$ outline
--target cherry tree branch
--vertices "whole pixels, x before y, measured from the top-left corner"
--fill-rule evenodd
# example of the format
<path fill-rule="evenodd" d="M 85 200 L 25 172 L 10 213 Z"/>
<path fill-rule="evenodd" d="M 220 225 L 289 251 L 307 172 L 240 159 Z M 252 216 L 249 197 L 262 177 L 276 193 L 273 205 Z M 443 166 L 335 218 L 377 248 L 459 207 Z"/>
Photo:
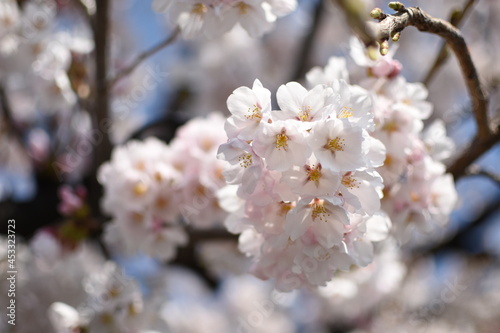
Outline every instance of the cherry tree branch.
<path fill-rule="evenodd" d="M 389 38 L 395 40 L 399 39 L 400 32 L 410 25 L 421 31 L 435 34 L 443 38 L 458 60 L 471 100 L 472 108 L 478 129 L 475 139 L 465 151 L 449 166 L 448 171 L 454 175 L 455 179 L 464 175 L 468 166 L 484 153 L 500 141 L 500 128 L 496 128 L 492 131 L 489 125 L 487 116 L 488 104 L 487 94 L 480 82 L 475 66 L 472 60 L 466 43 L 460 31 L 451 24 L 441 19 L 433 18 L 418 7 L 405 7 L 401 2 L 392 2 L 388 5 L 397 12 L 392 15 L 385 14 L 378 8 L 371 11 L 371 16 L 378 19 L 378 23 L 364 21 L 363 13 L 355 9 L 351 1 L 343 0 L 331 0 L 337 3 L 347 16 L 349 24 L 367 46 L 373 46 L 377 44 L 386 45 Z"/>
<path fill-rule="evenodd" d="M 427 86 L 432 80 L 439 70 L 446 62 L 449 57 L 449 52 L 445 42 L 443 42 L 432 65 L 426 75 L 422 82 Z M 449 20 L 453 26 L 458 27 L 464 18 L 473 7 L 473 5 L 477 0 L 469 0 L 464 6 L 463 10 L 457 10 L 453 11 Z"/>
<path fill-rule="evenodd" d="M 498 143 L 500 142 L 500 125 L 496 125 L 498 126 L 492 131 L 492 133 L 485 138 L 478 138 L 474 139 L 470 145 L 464 149 L 461 155 L 457 158 L 456 158 L 452 164 L 448 166 L 447 171 L 453 175 L 456 180 L 466 174 L 468 168 L 473 162 Z"/>
<path fill-rule="evenodd" d="M 107 83 L 109 47 L 110 13 L 111 0 L 100 0 L 96 2 L 96 11 L 94 15 L 93 26 L 93 36 L 95 44 L 95 62 L 93 108 L 92 121 L 93 119 L 93 129 L 96 133 L 100 133 L 102 140 L 94 147 L 94 158 L 92 168 L 90 175 L 89 194 L 89 201 L 91 208 L 95 215 L 99 216 L 100 207 L 99 200 L 102 196 L 102 188 L 98 182 L 96 176 L 99 166 L 110 158 L 112 147 L 109 135 L 110 123 L 110 118 L 109 109 L 110 105 L 109 91 Z"/>
<path fill-rule="evenodd" d="M 394 3 L 399 4 L 398 8 L 395 4 L 393 7 L 398 9 L 397 13 L 393 15 L 387 15 L 377 24 L 368 25 L 376 41 L 385 41 L 394 36 L 408 26 L 414 26 L 420 31 L 432 33 L 442 37 L 458 59 L 472 103 L 472 109 L 475 116 L 478 129 L 477 137 L 483 140 L 490 136 L 490 130 L 487 117 L 488 103 L 488 97 L 480 82 L 477 72 L 466 43 L 460 31 L 448 22 L 437 18 L 432 17 L 419 8 L 410 7 L 406 8 L 400 3 Z"/>
<path fill-rule="evenodd" d="M 172 33 L 169 37 L 147 50 L 139 54 L 133 62 L 128 66 L 119 72 L 114 78 L 110 79 L 108 84 L 110 88 L 119 81 L 130 74 L 145 60 L 161 50 L 171 44 L 176 40 L 180 33 L 180 29 L 178 26 Z"/>

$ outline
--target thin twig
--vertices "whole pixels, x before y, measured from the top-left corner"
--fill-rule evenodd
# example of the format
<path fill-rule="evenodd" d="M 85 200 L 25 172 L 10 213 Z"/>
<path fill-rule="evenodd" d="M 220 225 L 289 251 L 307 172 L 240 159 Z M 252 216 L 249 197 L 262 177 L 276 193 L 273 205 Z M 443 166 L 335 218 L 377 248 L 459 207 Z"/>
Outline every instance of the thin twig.
<path fill-rule="evenodd" d="M 465 148 L 460 156 L 454 160 L 452 164 L 448 166 L 447 171 L 453 175 L 456 180 L 461 177 L 465 175 L 468 168 L 472 163 L 490 149 L 496 144 L 500 142 L 500 126 L 497 126 L 489 136 L 485 138 L 475 138 L 469 146 Z"/>
<path fill-rule="evenodd" d="M 500 186 L 500 176 L 487 171 L 483 169 L 478 165 L 472 165 L 468 168 L 467 175 L 468 176 L 483 176 L 488 178 L 495 182 L 496 184 Z"/>
<path fill-rule="evenodd" d="M 143 61 L 161 50 L 174 42 L 177 38 L 180 32 L 179 26 L 172 33 L 169 37 L 147 50 L 138 55 L 134 61 L 127 67 L 122 70 L 113 78 L 109 80 L 109 87 L 111 87 L 123 78 L 132 73 Z"/>
<path fill-rule="evenodd" d="M 422 82 L 427 86 L 435 76 L 439 70 L 449 57 L 449 53 L 445 42 L 443 42 L 432 65 L 429 70 L 427 74 Z M 456 27 L 458 27 L 468 12 L 472 9 L 473 5 L 477 0 L 469 0 L 464 6 L 463 10 L 453 11 L 453 12 L 450 18 L 450 23 Z"/>
<path fill-rule="evenodd" d="M 319 1 L 314 9 L 313 19 L 308 31 L 303 38 L 302 44 L 300 48 L 295 69 L 293 70 L 293 74 L 290 81 L 296 81 L 304 77 L 308 69 L 309 65 L 310 56 L 313 50 L 314 46 L 315 38 L 319 29 L 321 25 L 322 18 L 325 10 L 323 1 Z"/>
<path fill-rule="evenodd" d="M 332 0 L 332 2 L 338 6 L 344 13 L 346 18 L 349 25 L 353 31 L 361 40 L 366 46 L 375 45 L 377 41 L 374 34 L 372 30 L 368 28 L 366 21 L 369 17 L 363 11 L 364 5 L 358 0 Z"/>

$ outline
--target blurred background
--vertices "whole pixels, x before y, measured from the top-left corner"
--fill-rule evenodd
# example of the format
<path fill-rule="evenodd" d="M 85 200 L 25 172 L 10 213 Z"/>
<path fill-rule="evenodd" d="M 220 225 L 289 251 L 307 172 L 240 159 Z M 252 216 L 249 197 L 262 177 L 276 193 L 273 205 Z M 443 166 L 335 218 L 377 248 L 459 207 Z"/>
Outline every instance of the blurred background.
<path fill-rule="evenodd" d="M 447 225 L 404 246 L 388 241 L 378 252 L 376 261 L 366 268 L 339 274 L 324 288 L 281 293 L 273 290 L 272 285 L 245 273 L 249 260 L 237 250 L 236 237 L 196 235 L 169 265 L 144 255 L 126 255 L 108 250 L 101 240 L 102 226 L 110 218 L 99 211 L 102 190 L 96 184 L 97 160 L 93 153 L 80 154 L 83 144 L 92 145 L 95 37 L 79 1 L 65 0 L 52 1 L 30 0 L 14 1 L 31 23 L 16 41 L 9 34 L 9 0 L 0 0 L 0 92 L 2 115 L 0 122 L 0 223 L 6 236 L 8 219 L 16 219 L 18 282 L 18 321 L 15 327 L 8 326 L 6 316 L 0 317 L 1 332 L 64 332 L 55 326 L 54 313 L 73 313 L 65 308 L 48 310 L 56 302 L 63 302 L 78 310 L 81 322 L 94 315 L 82 312 L 90 308 L 101 315 L 110 306 L 130 328 L 127 332 L 151 331 L 166 332 L 494 332 L 500 331 L 500 146 L 495 145 L 475 162 L 477 173 L 456 179 L 459 202 Z M 168 144 L 178 128 L 191 119 L 217 111 L 227 115 L 226 99 L 236 87 L 251 86 L 256 77 L 274 94 L 280 85 L 289 81 L 305 82 L 305 74 L 315 66 L 325 67 L 332 56 L 346 57 L 351 82 L 355 83 L 366 75 L 366 68 L 357 67 L 350 55 L 350 40 L 353 36 L 342 11 L 329 1 L 301 0 L 293 13 L 278 19 L 272 31 L 259 39 L 249 37 L 243 29 L 235 29 L 219 38 L 178 39 L 142 62 L 137 68 L 110 88 L 109 112 L 111 145 L 154 136 Z M 429 92 L 428 98 L 435 110 L 425 124 L 442 118 L 459 155 L 474 138 L 476 128 L 466 88 L 457 60 L 451 55 L 432 77 L 427 76 L 443 43 L 438 37 L 407 27 L 398 43 L 391 43 L 392 56 L 402 64 L 402 75 L 410 82 L 424 82 Z M 500 70 L 496 57 L 500 50 L 500 2 L 492 0 L 462 1 L 410 1 L 406 5 L 420 7 L 432 16 L 449 20 L 457 9 L 465 13 L 459 24 L 490 99 L 490 119 L 498 119 Z M 114 0 L 110 12 L 109 77 L 115 77 L 140 54 L 174 33 L 173 24 L 165 14 L 153 12 L 151 0 Z M 68 215 L 61 210 L 61 185 L 84 188 L 90 211 L 80 216 Z M 116 283 L 132 291 L 128 299 L 113 307 L 101 299 Z M 60 232 L 61 228 L 67 231 L 63 251 L 33 235 Z M 385 1 L 359 1 L 368 11 L 377 6 L 390 12 Z M 55 40 L 65 48 L 52 47 L 45 57 L 39 57 L 40 51 Z M 7 257 L 7 238 L 1 238 L 0 257 Z M 96 9 L 92 1 L 81 1 L 90 14 Z M 129 319 L 133 311 L 141 312 L 140 319 Z M 8 302 L 4 291 L 0 296 L 2 307 Z M 124 309 L 123 304 L 137 304 L 137 308 Z M 107 332 L 105 328 L 93 328 L 90 332 Z M 2 266 L 2 286 L 6 285 Z"/>

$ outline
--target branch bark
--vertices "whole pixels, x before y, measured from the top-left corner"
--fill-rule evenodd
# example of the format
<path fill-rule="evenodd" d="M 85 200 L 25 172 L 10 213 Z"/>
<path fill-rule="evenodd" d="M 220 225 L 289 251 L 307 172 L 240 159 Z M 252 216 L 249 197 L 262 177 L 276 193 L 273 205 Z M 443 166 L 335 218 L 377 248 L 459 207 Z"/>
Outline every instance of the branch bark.
<path fill-rule="evenodd" d="M 432 65 L 426 75 L 423 82 L 427 87 L 439 70 L 446 62 L 449 57 L 449 52 L 445 42 L 443 42 Z M 464 18 L 472 8 L 476 0 L 469 0 L 464 6 L 463 10 L 454 11 L 450 18 L 450 22 L 453 26 L 458 27 Z"/>
<path fill-rule="evenodd" d="M 496 144 L 500 142 L 500 126 L 497 126 L 489 136 L 485 138 L 478 138 L 476 137 L 470 145 L 464 149 L 462 154 L 447 168 L 447 172 L 451 173 L 454 177 L 455 180 L 465 175 L 469 166 L 477 159 L 490 149 Z"/>
<path fill-rule="evenodd" d="M 96 2 L 96 11 L 94 15 L 93 28 L 93 34 L 95 45 L 95 60 L 93 112 L 92 116 L 94 132 L 101 134 L 102 140 L 94 147 L 94 155 L 93 166 L 90 175 L 89 201 L 94 215 L 99 216 L 98 212 L 100 211 L 99 200 L 102 196 L 102 189 L 100 185 L 97 181 L 96 173 L 99 166 L 109 159 L 112 147 L 109 136 L 109 132 L 111 123 L 109 116 L 109 91 L 107 82 L 109 43 L 108 37 L 110 28 L 109 19 L 111 0 L 100 0 Z"/>

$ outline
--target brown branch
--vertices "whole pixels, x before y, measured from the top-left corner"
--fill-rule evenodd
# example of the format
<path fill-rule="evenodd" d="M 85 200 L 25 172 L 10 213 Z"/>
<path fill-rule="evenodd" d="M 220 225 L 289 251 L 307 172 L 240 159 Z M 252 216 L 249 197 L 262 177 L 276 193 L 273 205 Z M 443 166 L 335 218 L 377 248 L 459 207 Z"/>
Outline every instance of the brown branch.
<path fill-rule="evenodd" d="M 426 75 L 422 82 L 427 86 L 431 81 L 440 69 L 445 63 L 449 57 L 449 52 L 445 42 L 443 42 L 432 65 Z M 469 0 L 464 6 L 463 10 L 455 10 L 451 15 L 449 21 L 453 26 L 458 27 L 466 15 L 472 8 L 476 0 Z"/>
<path fill-rule="evenodd" d="M 108 130 L 103 128 L 103 121 L 109 121 L 109 92 L 107 82 L 109 43 L 108 39 L 109 31 L 109 20 L 110 0 L 100 0 L 96 2 L 96 8 L 94 29 L 95 51 L 95 60 L 96 64 L 95 71 L 94 122 L 94 129 L 103 134 L 103 140 L 96 148 L 95 165 L 98 166 L 110 158 L 111 145 Z"/>
<path fill-rule="evenodd" d="M 472 165 L 468 168 L 466 176 L 481 176 L 486 177 L 490 179 L 500 186 L 500 176 L 487 171 L 483 169 L 478 165 Z"/>
<path fill-rule="evenodd" d="M 95 75 L 92 118 L 93 122 L 93 132 L 101 134 L 102 140 L 94 147 L 94 158 L 91 173 L 90 171 L 89 198 L 89 203 L 93 212 L 98 219 L 101 218 L 99 201 L 102 196 L 102 188 L 98 182 L 96 176 L 99 166 L 109 159 L 112 148 L 109 135 L 110 125 L 109 105 L 110 100 L 107 82 L 108 64 L 109 46 L 110 12 L 111 0 L 100 0 L 96 2 L 96 10 L 93 23 L 93 34 L 95 45 Z"/>
<path fill-rule="evenodd" d="M 447 168 L 447 172 L 451 173 L 454 176 L 455 180 L 465 175 L 469 166 L 477 159 L 490 149 L 496 144 L 500 142 L 500 126 L 497 126 L 494 130 L 488 137 L 484 138 L 476 138 L 469 146 L 464 149 L 462 154 Z"/>
<path fill-rule="evenodd" d="M 114 78 L 110 79 L 108 84 L 110 88 L 123 78 L 132 73 L 143 61 L 161 50 L 171 44 L 176 40 L 180 33 L 179 27 L 177 27 L 170 36 L 156 45 L 138 55 L 136 59 L 128 66 L 119 72 Z"/>

